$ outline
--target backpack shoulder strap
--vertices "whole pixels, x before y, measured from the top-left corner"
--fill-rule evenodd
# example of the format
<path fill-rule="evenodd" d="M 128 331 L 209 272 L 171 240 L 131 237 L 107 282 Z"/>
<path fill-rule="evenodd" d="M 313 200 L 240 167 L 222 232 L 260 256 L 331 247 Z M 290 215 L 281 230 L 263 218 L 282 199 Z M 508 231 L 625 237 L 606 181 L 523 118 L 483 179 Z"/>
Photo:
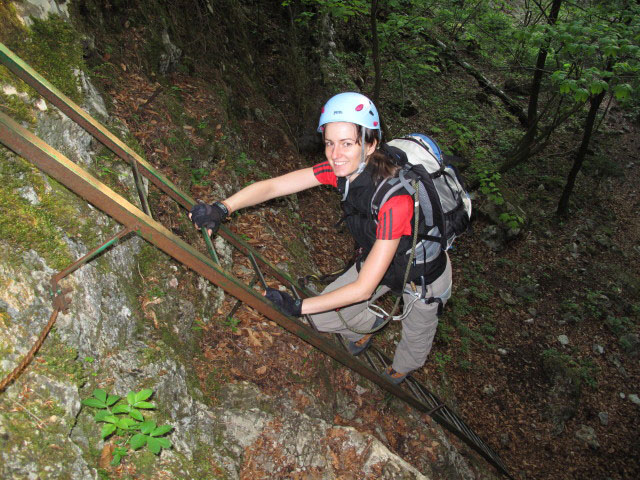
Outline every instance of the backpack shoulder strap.
<path fill-rule="evenodd" d="M 382 181 L 374 193 L 371 200 L 371 211 L 374 219 L 377 224 L 377 216 L 383 204 L 388 200 L 400 192 L 400 190 L 404 189 L 408 195 L 413 196 L 415 191 L 410 182 L 414 176 L 410 171 L 411 166 L 407 163 L 400 171 L 397 177 L 388 178 Z"/>
<path fill-rule="evenodd" d="M 392 190 L 397 190 L 397 183 L 396 178 L 388 178 L 382 180 L 376 189 L 374 193 L 371 198 L 371 202 L 370 209 L 372 216 L 373 220 L 377 223 L 377 218 L 381 207 L 388 198 L 388 192 Z"/>

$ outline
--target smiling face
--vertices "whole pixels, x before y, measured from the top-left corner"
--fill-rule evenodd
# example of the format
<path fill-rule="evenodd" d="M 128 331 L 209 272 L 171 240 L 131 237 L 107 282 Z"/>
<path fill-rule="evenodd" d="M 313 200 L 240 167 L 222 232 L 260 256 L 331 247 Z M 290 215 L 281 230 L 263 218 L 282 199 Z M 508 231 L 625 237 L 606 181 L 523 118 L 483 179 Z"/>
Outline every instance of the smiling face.
<path fill-rule="evenodd" d="M 354 123 L 340 122 L 334 122 L 324 125 L 325 155 L 337 177 L 344 177 L 349 175 L 356 171 L 361 161 L 362 147 L 359 143 L 359 129 Z M 375 144 L 366 144 L 365 158 L 375 150 Z"/>

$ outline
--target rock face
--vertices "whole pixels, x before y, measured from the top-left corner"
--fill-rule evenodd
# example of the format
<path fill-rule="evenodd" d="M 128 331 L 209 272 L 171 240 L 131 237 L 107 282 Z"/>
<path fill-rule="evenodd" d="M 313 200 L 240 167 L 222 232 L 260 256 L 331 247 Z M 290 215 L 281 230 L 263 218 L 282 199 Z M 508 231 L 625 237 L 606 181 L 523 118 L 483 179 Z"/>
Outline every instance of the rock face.
<path fill-rule="evenodd" d="M 395 479 L 424 479 L 428 478 L 391 452 L 378 440 L 370 435 L 360 433 L 352 428 L 335 426 L 323 420 L 293 410 L 288 402 L 282 402 L 282 409 L 276 414 L 264 410 L 272 402 L 253 385 L 243 383 L 226 387 L 222 394 L 224 401 L 216 410 L 225 430 L 225 447 L 237 456 L 248 455 L 250 460 L 243 465 L 242 478 L 289 478 L 305 474 L 313 478 L 338 478 L 346 466 L 368 478 Z M 336 459 L 343 457 L 344 465 Z"/>
<path fill-rule="evenodd" d="M 377 437 L 329 422 L 336 412 L 322 413 L 327 407 L 298 411 L 287 397 L 273 398 L 265 395 L 254 385 L 246 383 L 224 385 L 213 407 L 200 391 L 190 360 L 199 342 L 193 323 L 205 311 L 215 311 L 224 299 L 221 291 L 201 279 L 196 282 L 180 267 L 133 235 L 63 280 L 62 286 L 72 288 L 70 310 L 58 316 L 56 326 L 27 370 L 0 395 L 0 478 L 42 478 L 82 480 L 104 478 L 100 469 L 109 467 L 100 456 L 111 446 L 100 438 L 103 424 L 94 422 L 95 411 L 81 404 L 98 387 L 121 397 L 144 388 L 152 389 L 157 421 L 175 427 L 169 436 L 174 448 L 163 450 L 158 459 L 148 451 L 132 453 L 125 459 L 135 478 L 292 478 L 342 478 L 345 473 L 380 479 L 475 478 L 469 466 L 440 430 L 435 428 L 439 449 L 415 468 L 390 451 Z M 32 345 L 53 311 L 49 281 L 51 276 L 119 231 L 119 225 L 0 145 L 0 185 L 0 193 L 33 215 L 33 222 L 46 222 L 48 239 L 43 243 L 29 237 L 20 242 L 8 231 L 0 230 L 0 379 L 14 369 Z M 35 129 L 39 137 L 88 170 L 96 173 L 98 146 L 86 132 L 39 98 L 24 101 L 37 106 Z M 83 72 L 78 71 L 85 107 L 104 121 L 109 121 L 104 102 Z M 20 2 L 26 13 L 63 8 L 56 2 Z M 219 237 L 214 243 L 224 265 L 231 263 L 230 248 Z M 129 201 L 138 203 L 132 180 L 122 180 Z M 155 298 L 149 291 L 150 276 L 144 268 L 153 268 L 154 287 L 163 291 Z M 167 51 L 177 58 L 181 55 L 167 41 Z M 128 175 L 128 168 L 113 166 L 117 174 Z M 187 302 L 183 289 L 190 289 Z"/>
<path fill-rule="evenodd" d="M 14 4 L 23 22 L 27 25 L 31 24 L 30 18 L 33 17 L 44 19 L 50 15 L 58 15 L 64 18 L 69 18 L 68 5 L 66 2 L 58 2 L 55 0 L 31 0 L 23 2 L 17 2 Z"/>

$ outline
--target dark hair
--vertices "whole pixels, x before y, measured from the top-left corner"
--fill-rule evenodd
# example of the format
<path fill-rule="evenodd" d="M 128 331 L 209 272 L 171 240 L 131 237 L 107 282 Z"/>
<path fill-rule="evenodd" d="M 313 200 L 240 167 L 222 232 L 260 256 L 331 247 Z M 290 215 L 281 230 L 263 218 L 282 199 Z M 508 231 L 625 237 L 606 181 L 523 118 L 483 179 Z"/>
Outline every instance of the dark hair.
<path fill-rule="evenodd" d="M 372 176 L 375 184 L 380 183 L 383 179 L 394 177 L 400 169 L 400 167 L 392 161 L 391 157 L 387 155 L 384 151 L 377 149 L 369 156 L 368 163 L 372 165 Z"/>
<path fill-rule="evenodd" d="M 376 143 L 376 149 L 368 158 L 368 164 L 372 166 L 372 176 L 375 184 L 377 184 L 386 178 L 394 177 L 397 173 L 400 167 L 394 162 L 390 156 L 380 149 L 380 130 L 375 130 L 363 127 L 365 132 L 365 143 L 367 144 Z M 357 141 L 359 145 L 361 141 L 361 135 L 359 135 Z"/>

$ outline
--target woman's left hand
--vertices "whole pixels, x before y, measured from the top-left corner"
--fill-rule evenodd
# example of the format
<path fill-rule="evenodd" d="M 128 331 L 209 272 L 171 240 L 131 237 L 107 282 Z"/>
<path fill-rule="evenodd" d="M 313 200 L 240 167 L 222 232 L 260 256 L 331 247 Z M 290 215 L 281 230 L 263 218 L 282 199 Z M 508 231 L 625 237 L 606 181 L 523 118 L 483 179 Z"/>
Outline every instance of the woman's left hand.
<path fill-rule="evenodd" d="M 275 304 L 285 315 L 300 317 L 301 315 L 302 299 L 295 299 L 287 293 L 279 290 L 267 287 L 264 296 Z"/>

